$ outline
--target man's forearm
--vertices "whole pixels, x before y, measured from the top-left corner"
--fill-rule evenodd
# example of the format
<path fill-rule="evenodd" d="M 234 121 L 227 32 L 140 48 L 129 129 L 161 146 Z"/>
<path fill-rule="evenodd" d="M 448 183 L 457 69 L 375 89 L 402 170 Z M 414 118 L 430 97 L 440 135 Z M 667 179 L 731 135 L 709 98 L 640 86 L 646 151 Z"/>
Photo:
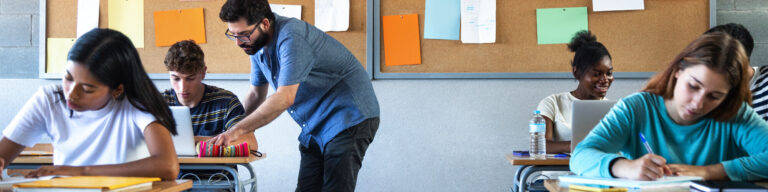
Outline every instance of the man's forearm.
<path fill-rule="evenodd" d="M 238 131 L 242 134 L 253 132 L 257 129 L 262 127 L 269 123 L 275 119 L 284 111 L 289 107 L 291 102 L 284 101 L 286 98 L 281 97 L 280 95 L 276 93 L 269 97 L 251 113 L 250 113 L 241 121 L 232 128 L 239 130 Z"/>
<path fill-rule="evenodd" d="M 245 99 L 243 103 L 244 111 L 245 109 L 245 114 L 248 115 L 255 111 L 265 100 L 266 96 L 266 87 L 251 87 L 251 89 L 247 95 L 246 93 Z"/>

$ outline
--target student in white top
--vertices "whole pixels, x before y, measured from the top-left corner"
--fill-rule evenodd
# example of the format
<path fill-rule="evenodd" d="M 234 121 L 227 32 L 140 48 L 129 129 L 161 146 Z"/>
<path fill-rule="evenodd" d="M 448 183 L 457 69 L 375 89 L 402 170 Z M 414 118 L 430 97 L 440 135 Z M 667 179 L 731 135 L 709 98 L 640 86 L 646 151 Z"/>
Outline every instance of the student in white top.
<path fill-rule="evenodd" d="M 127 37 L 119 32 L 108 29 L 94 29 L 79 38 L 69 52 L 67 65 L 61 85 L 46 86 L 38 90 L 3 131 L 3 137 L 0 141 L 0 169 L 15 159 L 24 148 L 32 146 L 44 135 L 51 137 L 54 150 L 53 166 L 44 166 L 29 173 L 26 177 L 36 177 L 48 175 L 67 175 L 71 176 L 86 175 L 159 177 L 165 180 L 175 179 L 179 171 L 177 158 L 170 134 L 176 134 L 175 124 L 168 108 L 152 81 L 148 78 L 135 48 Z M 150 153 L 149 157 L 129 162 L 126 155 L 144 141 Z"/>
<path fill-rule="evenodd" d="M 551 95 L 543 99 L 539 104 L 537 108 L 545 118 L 546 122 L 546 148 L 547 153 L 559 153 L 570 152 L 571 128 L 571 120 L 572 102 L 575 100 L 604 100 L 608 90 L 614 80 L 610 54 L 607 49 L 602 43 L 598 42 L 595 36 L 588 31 L 582 31 L 577 33 L 568 46 L 569 50 L 575 53 L 572 63 L 572 73 L 579 83 L 576 89 L 572 91 L 559 93 Z"/>

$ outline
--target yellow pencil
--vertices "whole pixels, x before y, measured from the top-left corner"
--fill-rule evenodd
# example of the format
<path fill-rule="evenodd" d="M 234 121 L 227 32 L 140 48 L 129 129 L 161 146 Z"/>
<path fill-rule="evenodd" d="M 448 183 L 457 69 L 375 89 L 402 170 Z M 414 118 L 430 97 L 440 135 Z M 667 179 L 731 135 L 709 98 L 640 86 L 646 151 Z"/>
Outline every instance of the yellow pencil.
<path fill-rule="evenodd" d="M 600 192 L 626 192 L 627 190 L 627 188 L 602 188 L 585 186 L 581 185 L 571 184 L 569 186 L 569 190 L 572 191 L 581 191 Z"/>

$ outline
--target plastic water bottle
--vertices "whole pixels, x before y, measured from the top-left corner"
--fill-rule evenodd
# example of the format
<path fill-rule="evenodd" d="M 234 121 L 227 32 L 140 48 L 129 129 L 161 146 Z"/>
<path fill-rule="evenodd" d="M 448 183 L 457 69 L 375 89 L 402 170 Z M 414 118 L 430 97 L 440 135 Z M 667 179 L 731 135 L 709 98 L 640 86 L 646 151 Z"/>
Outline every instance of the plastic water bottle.
<path fill-rule="evenodd" d="M 546 157 L 546 153 L 545 149 L 546 149 L 545 137 L 546 127 L 545 120 L 541 115 L 539 110 L 536 110 L 532 119 L 530 120 L 529 124 L 530 140 L 530 144 L 529 153 L 532 158 L 539 159 L 543 159 Z"/>

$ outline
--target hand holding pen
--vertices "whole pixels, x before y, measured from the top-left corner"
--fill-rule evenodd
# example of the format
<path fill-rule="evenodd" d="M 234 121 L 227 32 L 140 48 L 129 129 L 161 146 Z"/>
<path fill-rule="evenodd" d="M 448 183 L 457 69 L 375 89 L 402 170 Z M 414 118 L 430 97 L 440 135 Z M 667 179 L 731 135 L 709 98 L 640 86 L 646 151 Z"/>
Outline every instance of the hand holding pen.
<path fill-rule="evenodd" d="M 643 135 L 639 134 L 642 142 L 648 153 L 640 158 L 634 160 L 622 159 L 616 161 L 611 168 L 611 173 L 617 177 L 638 180 L 655 180 L 671 174 L 671 172 L 668 166 L 665 158 L 654 154 L 652 149 Z"/>
<path fill-rule="evenodd" d="M 638 133 L 641 140 L 648 154 L 647 154 L 643 157 L 648 156 L 656 156 L 650 158 L 654 158 L 658 159 L 659 158 L 663 160 L 664 161 L 656 160 L 656 162 L 664 162 L 660 164 L 657 164 L 662 167 L 661 170 L 663 174 L 662 177 L 665 175 L 670 175 L 672 174 L 669 167 L 666 163 L 666 159 L 663 158 L 663 157 L 656 155 L 655 154 L 650 146 L 647 141 L 645 137 L 642 133 Z"/>

